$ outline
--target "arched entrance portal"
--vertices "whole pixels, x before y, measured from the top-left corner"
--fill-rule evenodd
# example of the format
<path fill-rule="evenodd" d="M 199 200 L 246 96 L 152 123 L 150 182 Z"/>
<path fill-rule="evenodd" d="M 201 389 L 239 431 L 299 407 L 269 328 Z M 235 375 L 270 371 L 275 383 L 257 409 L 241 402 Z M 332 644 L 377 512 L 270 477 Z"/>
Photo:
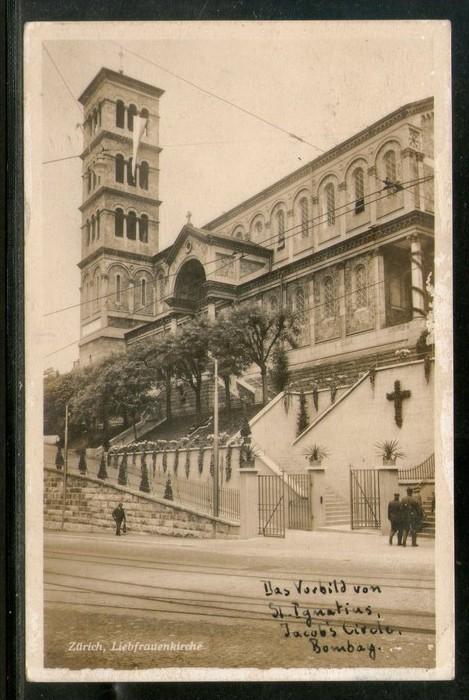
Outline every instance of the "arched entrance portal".
<path fill-rule="evenodd" d="M 205 293 L 203 286 L 206 281 L 205 271 L 203 265 L 197 259 L 191 259 L 184 263 L 177 275 L 175 286 L 175 298 L 182 301 L 190 301 L 198 306 L 202 303 L 205 297 Z"/>

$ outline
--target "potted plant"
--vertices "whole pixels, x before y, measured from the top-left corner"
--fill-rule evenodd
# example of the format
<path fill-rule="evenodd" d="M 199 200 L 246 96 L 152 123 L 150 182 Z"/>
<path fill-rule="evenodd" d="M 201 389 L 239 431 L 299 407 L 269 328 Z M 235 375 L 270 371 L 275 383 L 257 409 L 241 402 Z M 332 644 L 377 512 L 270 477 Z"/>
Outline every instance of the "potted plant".
<path fill-rule="evenodd" d="M 385 440 L 374 445 L 378 448 L 377 454 L 381 456 L 383 461 L 383 466 L 395 465 L 397 459 L 401 459 L 405 457 L 405 453 L 400 450 L 398 440 L 395 439 L 391 440 Z"/>
<path fill-rule="evenodd" d="M 305 453 L 305 457 L 311 466 L 316 466 L 321 465 L 323 459 L 327 458 L 329 456 L 329 452 L 323 447 L 317 444 L 313 444 L 307 448 Z"/>

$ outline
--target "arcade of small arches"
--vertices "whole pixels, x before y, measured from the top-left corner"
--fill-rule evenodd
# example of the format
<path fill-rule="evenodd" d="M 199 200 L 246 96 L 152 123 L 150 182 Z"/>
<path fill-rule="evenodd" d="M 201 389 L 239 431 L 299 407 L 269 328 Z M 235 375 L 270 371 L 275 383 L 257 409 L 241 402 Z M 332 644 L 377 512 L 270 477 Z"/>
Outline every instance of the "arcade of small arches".
<path fill-rule="evenodd" d="M 147 108 L 142 108 L 139 113 L 137 106 L 132 103 L 126 106 L 123 100 L 119 99 L 116 101 L 115 124 L 117 128 L 126 128 L 130 131 L 133 131 L 134 117 L 139 116 L 147 120 L 147 126 L 145 130 L 146 134 L 148 131 L 149 112 Z"/>
<path fill-rule="evenodd" d="M 142 161 L 136 164 L 135 171 L 135 177 L 132 172 L 133 160 L 132 156 L 126 160 L 123 154 L 117 153 L 115 157 L 115 182 L 124 184 L 126 181 L 129 186 L 136 186 L 138 181 L 138 187 L 144 190 L 149 190 L 149 177 L 150 167 L 148 161 Z"/>
<path fill-rule="evenodd" d="M 307 239 L 311 236 L 313 228 L 332 229 L 336 226 L 338 217 L 345 215 L 351 219 L 364 215 L 368 207 L 367 196 L 382 190 L 385 182 L 395 183 L 399 182 L 401 173 L 401 144 L 394 138 L 380 145 L 373 160 L 373 165 L 369 166 L 369 159 L 363 155 L 355 155 L 345 170 L 344 184 L 339 187 L 340 179 L 334 170 L 326 174 L 321 178 L 314 195 L 309 187 L 304 187 L 295 195 L 291 213 L 285 201 L 279 201 L 270 207 L 270 212 L 257 212 L 251 217 L 250 224 L 236 223 L 231 227 L 230 235 L 235 238 L 249 240 L 282 250 L 285 248 L 286 234 L 290 229 L 303 239 Z M 385 196 L 388 201 L 398 203 L 395 188 L 389 188 Z M 340 188 L 349 194 L 349 199 L 342 203 L 338 193 Z M 288 216 L 293 216 L 293 223 L 287 225 Z M 313 217 L 314 204 L 316 209 Z"/>

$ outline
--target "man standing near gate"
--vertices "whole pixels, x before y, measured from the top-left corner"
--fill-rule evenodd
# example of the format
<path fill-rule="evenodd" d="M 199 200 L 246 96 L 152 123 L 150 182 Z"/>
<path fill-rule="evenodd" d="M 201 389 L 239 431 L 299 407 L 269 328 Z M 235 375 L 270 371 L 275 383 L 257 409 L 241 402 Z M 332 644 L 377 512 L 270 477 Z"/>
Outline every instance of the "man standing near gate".
<path fill-rule="evenodd" d="M 123 508 L 123 504 L 119 503 L 112 513 L 112 516 L 116 524 L 116 535 L 119 536 L 121 535 L 121 526 L 124 533 L 126 532 L 126 516 L 125 511 Z"/>
<path fill-rule="evenodd" d="M 399 493 L 394 493 L 394 499 L 389 502 L 388 507 L 388 518 L 390 522 L 390 527 L 389 544 L 392 545 L 393 536 L 397 533 L 397 543 L 400 547 L 402 543 L 403 527 L 404 527 L 403 518 L 403 507 L 401 502 Z"/>
<path fill-rule="evenodd" d="M 412 546 L 417 546 L 417 533 L 421 527 L 423 519 L 423 510 L 418 500 L 413 497 L 413 490 L 409 487 L 407 490 L 407 496 L 402 500 L 404 529 L 402 546 L 406 546 L 407 537 L 410 532 L 411 535 Z"/>

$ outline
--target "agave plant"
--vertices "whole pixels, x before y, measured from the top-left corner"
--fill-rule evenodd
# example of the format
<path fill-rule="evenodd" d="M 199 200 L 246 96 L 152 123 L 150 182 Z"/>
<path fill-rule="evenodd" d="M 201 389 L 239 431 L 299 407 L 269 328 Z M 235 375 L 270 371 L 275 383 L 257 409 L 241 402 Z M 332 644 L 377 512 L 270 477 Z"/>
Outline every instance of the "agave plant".
<path fill-rule="evenodd" d="M 395 463 L 397 459 L 402 459 L 406 454 L 399 449 L 399 443 L 397 439 L 392 440 L 385 440 L 381 442 L 375 443 L 375 446 L 378 450 L 377 454 L 380 455 L 385 463 Z"/>
<path fill-rule="evenodd" d="M 320 462 L 329 456 L 329 453 L 326 448 L 316 444 L 313 444 L 307 448 L 304 454 L 308 462 L 312 464 Z"/>

